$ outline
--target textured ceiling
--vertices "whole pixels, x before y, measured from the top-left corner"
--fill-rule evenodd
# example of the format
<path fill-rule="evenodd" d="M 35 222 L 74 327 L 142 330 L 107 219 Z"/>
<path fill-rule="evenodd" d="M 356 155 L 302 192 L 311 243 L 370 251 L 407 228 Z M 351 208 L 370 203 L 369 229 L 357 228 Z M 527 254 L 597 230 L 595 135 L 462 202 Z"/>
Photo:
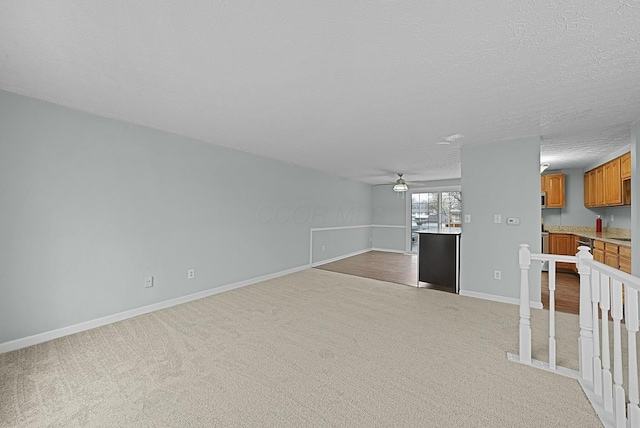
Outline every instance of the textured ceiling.
<path fill-rule="evenodd" d="M 0 4 L 0 88 L 88 112 L 152 127 L 374 184 L 392 182 L 398 170 L 410 181 L 455 178 L 460 177 L 460 146 L 489 143 L 517 137 L 541 135 L 541 160 L 550 162 L 552 169 L 586 166 L 629 143 L 630 123 L 640 119 L 640 0 L 550 0 L 312 1 L 290 0 L 124 1 L 85 0 L 49 1 L 3 0 Z M 457 133 L 465 135 L 448 145 L 436 144 Z"/>

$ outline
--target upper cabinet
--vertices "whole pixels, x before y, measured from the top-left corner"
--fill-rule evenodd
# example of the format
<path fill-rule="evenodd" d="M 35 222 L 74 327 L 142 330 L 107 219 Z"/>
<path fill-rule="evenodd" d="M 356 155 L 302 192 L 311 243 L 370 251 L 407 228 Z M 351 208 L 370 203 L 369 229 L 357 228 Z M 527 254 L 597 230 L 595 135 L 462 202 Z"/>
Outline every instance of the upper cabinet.
<path fill-rule="evenodd" d="M 622 180 L 629 179 L 631 178 L 631 154 L 632 153 L 628 152 L 620 158 L 621 162 L 621 176 Z"/>
<path fill-rule="evenodd" d="M 585 207 L 597 207 L 626 205 L 631 203 L 630 197 L 631 173 L 631 155 L 630 152 L 602 165 L 592 170 L 586 172 L 584 176 L 584 203 Z"/>
<path fill-rule="evenodd" d="M 605 206 L 613 206 L 622 205 L 622 184 L 620 164 L 620 158 L 618 158 L 609 162 L 604 165 L 604 177 L 605 199 Z"/>
<path fill-rule="evenodd" d="M 546 174 L 541 176 L 541 190 L 546 192 L 546 208 L 563 208 L 565 204 L 565 175 L 560 173 L 561 174 Z"/>
<path fill-rule="evenodd" d="M 597 202 L 598 198 L 597 189 L 596 182 L 597 184 L 597 173 L 596 168 L 584 174 L 584 203 L 586 207 L 597 206 Z"/>
<path fill-rule="evenodd" d="M 605 183 L 604 170 L 604 166 L 601 166 L 595 169 L 595 206 L 606 206 L 605 199 Z"/>

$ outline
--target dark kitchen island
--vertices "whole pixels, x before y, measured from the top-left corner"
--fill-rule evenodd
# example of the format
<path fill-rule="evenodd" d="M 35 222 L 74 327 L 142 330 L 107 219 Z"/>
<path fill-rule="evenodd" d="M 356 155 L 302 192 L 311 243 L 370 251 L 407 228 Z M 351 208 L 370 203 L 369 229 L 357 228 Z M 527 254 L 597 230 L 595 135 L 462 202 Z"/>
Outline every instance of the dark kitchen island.
<path fill-rule="evenodd" d="M 422 286 L 420 282 L 427 283 L 426 287 L 455 293 L 459 293 L 459 272 L 460 250 L 460 242 L 461 234 L 458 232 L 454 233 L 450 232 L 435 232 L 419 231 L 419 237 L 418 260 L 418 286 Z"/>

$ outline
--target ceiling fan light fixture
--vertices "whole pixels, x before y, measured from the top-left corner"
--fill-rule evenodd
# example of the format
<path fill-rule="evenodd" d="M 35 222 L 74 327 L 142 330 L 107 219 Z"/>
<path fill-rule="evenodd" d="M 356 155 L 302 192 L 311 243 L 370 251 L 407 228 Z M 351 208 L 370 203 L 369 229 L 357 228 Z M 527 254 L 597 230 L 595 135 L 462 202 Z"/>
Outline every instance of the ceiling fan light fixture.
<path fill-rule="evenodd" d="M 396 184 L 393 189 L 394 191 L 399 192 L 403 192 L 408 191 L 408 186 L 405 184 Z"/>
<path fill-rule="evenodd" d="M 403 173 L 398 173 L 399 178 L 393 188 L 394 192 L 404 192 L 408 191 L 408 186 L 407 186 L 405 181 L 402 177 Z"/>

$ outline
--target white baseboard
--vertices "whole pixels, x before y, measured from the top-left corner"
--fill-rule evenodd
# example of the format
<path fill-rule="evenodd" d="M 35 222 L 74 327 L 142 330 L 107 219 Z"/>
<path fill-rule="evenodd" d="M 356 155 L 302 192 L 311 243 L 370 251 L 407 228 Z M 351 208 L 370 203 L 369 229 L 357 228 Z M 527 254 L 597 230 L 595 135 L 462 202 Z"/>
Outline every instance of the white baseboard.
<path fill-rule="evenodd" d="M 372 251 L 372 249 L 368 248 L 363 250 L 362 250 L 332 258 L 312 263 L 310 267 L 316 267 L 325 264 L 333 262 L 346 258 L 366 253 Z"/>
<path fill-rule="evenodd" d="M 493 301 L 510 304 L 519 305 L 521 301 L 517 298 L 512 298 L 501 296 L 483 293 L 471 291 L 464 290 L 460 290 L 459 294 L 463 296 L 471 297 L 480 299 Z M 544 309 L 541 302 L 530 301 L 530 307 L 538 309 Z"/>
<path fill-rule="evenodd" d="M 8 342 L 0 343 L 0 353 L 8 352 L 48 341 L 127 319 L 174 306 L 217 294 L 290 274 L 307 269 L 311 266 L 305 265 L 299 267 L 286 270 L 214 288 L 156 303 L 88 321 L 38 334 L 13 340 Z"/>
<path fill-rule="evenodd" d="M 383 248 L 373 248 L 370 250 L 375 251 L 386 252 L 395 253 L 406 254 L 410 254 L 412 253 L 408 253 L 404 250 L 387 249 Z"/>

